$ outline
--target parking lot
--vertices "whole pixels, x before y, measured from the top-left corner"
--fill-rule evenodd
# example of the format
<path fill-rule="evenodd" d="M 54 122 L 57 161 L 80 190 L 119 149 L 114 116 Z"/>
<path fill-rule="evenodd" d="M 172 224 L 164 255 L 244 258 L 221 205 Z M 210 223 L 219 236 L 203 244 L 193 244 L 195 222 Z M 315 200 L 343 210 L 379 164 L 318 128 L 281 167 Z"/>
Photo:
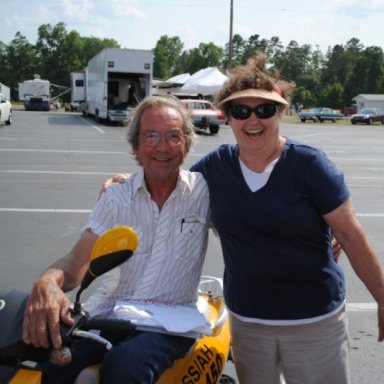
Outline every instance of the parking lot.
<path fill-rule="evenodd" d="M 78 237 L 79 232 L 96 200 L 103 180 L 111 175 L 122 171 L 133 172 L 138 168 L 130 152 L 126 139 L 126 127 L 104 126 L 75 113 L 14 111 L 12 125 L 1 125 L 0 130 L 0 245 L 0 288 L 30 290 L 33 282 L 42 270 L 69 250 Z M 323 123 L 300 123 L 282 123 L 282 135 L 322 148 L 344 173 L 351 191 L 358 217 L 366 229 L 369 238 L 384 264 L 384 244 L 382 232 L 384 220 L 384 126 Z M 350 268 L 345 256 L 341 260 L 347 279 L 349 321 L 351 341 L 351 371 L 353 384 L 368 384 L 381 383 L 384 375 L 383 369 L 384 345 L 376 342 L 377 333 L 375 307 L 372 299 Z M 202 135 L 186 161 L 186 168 L 206 153 L 222 143 L 235 142 L 230 127 L 222 126 L 217 135 Z M 221 276 L 223 271 L 219 242 L 212 233 L 203 273 Z"/>

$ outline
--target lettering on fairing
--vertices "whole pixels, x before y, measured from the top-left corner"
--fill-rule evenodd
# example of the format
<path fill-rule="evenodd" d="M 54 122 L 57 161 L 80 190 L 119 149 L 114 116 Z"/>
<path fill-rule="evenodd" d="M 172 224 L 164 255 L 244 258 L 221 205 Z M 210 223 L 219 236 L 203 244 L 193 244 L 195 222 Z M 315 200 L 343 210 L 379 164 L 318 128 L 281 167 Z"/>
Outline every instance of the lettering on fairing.
<path fill-rule="evenodd" d="M 183 375 L 181 383 L 184 384 L 193 384 L 197 383 L 202 384 L 215 384 L 219 379 L 224 366 L 223 357 L 215 350 L 210 349 L 205 343 L 203 349 L 202 347 L 194 357 L 191 364 L 187 367 L 187 374 Z"/>

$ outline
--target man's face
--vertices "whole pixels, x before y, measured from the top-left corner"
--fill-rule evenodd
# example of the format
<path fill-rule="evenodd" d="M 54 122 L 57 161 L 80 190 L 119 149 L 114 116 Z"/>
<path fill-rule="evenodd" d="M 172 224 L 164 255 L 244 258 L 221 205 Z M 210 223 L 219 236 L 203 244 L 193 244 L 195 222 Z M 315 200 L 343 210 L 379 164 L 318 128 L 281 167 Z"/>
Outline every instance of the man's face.
<path fill-rule="evenodd" d="M 185 141 L 182 129 L 183 125 L 182 117 L 177 110 L 167 106 L 159 106 L 146 109 L 143 113 L 140 120 L 139 145 L 134 151 L 137 159 L 140 162 L 144 169 L 146 181 L 150 182 L 154 180 L 158 182 L 176 182 L 179 173 L 179 169 L 186 155 L 185 145 Z"/>

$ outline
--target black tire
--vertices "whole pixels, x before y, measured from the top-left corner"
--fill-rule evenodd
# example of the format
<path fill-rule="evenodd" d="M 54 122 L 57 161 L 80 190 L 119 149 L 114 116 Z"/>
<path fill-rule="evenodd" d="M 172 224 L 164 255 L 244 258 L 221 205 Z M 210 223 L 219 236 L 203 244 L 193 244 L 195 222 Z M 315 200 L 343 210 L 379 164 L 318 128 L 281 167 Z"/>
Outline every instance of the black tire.
<path fill-rule="evenodd" d="M 11 125 L 12 123 L 12 111 L 11 109 L 8 120 L 5 121 L 6 125 Z"/>
<path fill-rule="evenodd" d="M 236 384 L 236 380 L 229 376 L 230 375 L 223 374 L 222 375 L 219 381 L 220 384 Z"/>
<path fill-rule="evenodd" d="M 219 131 L 219 125 L 209 125 L 209 131 L 211 135 L 217 134 Z"/>
<path fill-rule="evenodd" d="M 302 121 L 300 122 L 304 122 L 303 123 L 307 120 L 304 118 L 299 119 Z"/>

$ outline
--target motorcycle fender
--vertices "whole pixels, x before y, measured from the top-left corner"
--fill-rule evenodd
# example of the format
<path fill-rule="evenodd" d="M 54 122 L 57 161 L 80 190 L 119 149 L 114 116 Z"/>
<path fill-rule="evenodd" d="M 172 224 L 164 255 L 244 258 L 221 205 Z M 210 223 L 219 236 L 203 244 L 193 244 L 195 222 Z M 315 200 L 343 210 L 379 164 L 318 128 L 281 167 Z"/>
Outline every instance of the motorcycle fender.
<path fill-rule="evenodd" d="M 38 371 L 31 370 L 25 369 L 20 369 L 17 373 L 12 379 L 9 383 L 10 384 L 41 384 L 42 376 L 42 372 Z"/>

